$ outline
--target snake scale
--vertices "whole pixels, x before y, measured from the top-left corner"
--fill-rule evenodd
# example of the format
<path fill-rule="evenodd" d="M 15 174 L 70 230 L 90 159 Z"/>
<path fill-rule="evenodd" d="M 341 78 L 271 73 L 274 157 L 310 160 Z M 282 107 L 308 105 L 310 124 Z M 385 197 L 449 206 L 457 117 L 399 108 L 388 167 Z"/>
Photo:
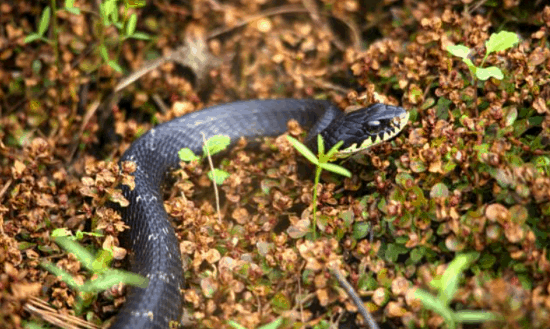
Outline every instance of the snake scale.
<path fill-rule="evenodd" d="M 121 161 L 134 161 L 136 165 L 134 190 L 123 185 L 123 194 L 129 202 L 129 206 L 120 208 L 123 219 L 129 227 L 127 248 L 133 253 L 131 270 L 149 278 L 148 288 L 131 288 L 126 301 L 111 327 L 116 329 L 167 328 L 178 323 L 182 315 L 183 303 L 181 292 L 184 283 L 181 254 L 174 229 L 163 205 L 161 186 L 167 173 L 179 166 L 178 150 L 187 147 L 197 154 L 202 154 L 203 134 L 208 138 L 215 135 L 228 135 L 234 142 L 240 137 L 278 136 L 287 130 L 287 122 L 294 118 L 301 126 L 310 128 L 306 144 L 315 149 L 316 135 L 322 135 L 328 148 L 340 140 L 344 141 L 342 148 L 354 151 L 393 137 L 402 129 L 409 116 L 403 108 L 381 104 L 376 104 L 345 116 L 332 102 L 320 100 L 273 99 L 242 101 L 215 106 L 177 118 L 153 128 L 135 141 L 122 156 Z"/>

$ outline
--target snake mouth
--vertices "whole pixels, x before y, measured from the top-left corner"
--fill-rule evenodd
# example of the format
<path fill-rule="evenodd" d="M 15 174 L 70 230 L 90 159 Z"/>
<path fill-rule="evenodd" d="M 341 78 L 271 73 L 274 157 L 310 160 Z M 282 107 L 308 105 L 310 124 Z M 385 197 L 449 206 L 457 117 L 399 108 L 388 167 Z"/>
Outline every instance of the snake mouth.
<path fill-rule="evenodd" d="M 385 105 L 382 107 L 378 104 L 359 111 L 363 111 L 363 121 L 360 138 L 356 137 L 349 140 L 345 141 L 342 147 L 337 154 L 337 158 L 344 158 L 356 153 L 363 151 L 375 145 L 391 139 L 401 132 L 409 120 L 409 114 L 403 108 Z"/>

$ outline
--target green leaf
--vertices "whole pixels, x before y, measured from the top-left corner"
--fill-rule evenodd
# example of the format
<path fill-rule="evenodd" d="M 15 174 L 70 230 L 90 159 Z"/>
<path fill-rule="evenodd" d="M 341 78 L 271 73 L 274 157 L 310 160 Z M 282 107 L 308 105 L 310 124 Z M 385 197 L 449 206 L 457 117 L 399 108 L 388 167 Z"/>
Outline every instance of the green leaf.
<path fill-rule="evenodd" d="M 455 320 L 460 323 L 477 323 L 495 320 L 498 320 L 502 318 L 496 314 L 490 312 L 484 311 L 462 310 L 454 312 L 453 316 Z"/>
<path fill-rule="evenodd" d="M 507 31 L 502 31 L 491 35 L 488 41 L 486 41 L 486 53 L 489 54 L 493 52 L 497 52 L 500 51 L 505 50 L 512 47 L 520 41 L 516 33 L 511 32 Z"/>
<path fill-rule="evenodd" d="M 66 0 L 65 3 L 65 7 L 64 9 L 68 12 L 75 15 L 79 15 L 80 13 L 80 9 L 76 7 L 74 7 L 74 4 L 75 0 Z"/>
<path fill-rule="evenodd" d="M 414 248 L 410 253 L 410 259 L 413 263 L 417 263 L 423 258 L 426 253 L 424 248 L 420 247 L 416 248 Z"/>
<path fill-rule="evenodd" d="M 232 327 L 236 329 L 247 329 L 247 328 L 241 325 L 234 321 L 230 320 L 226 323 L 228 324 Z"/>
<path fill-rule="evenodd" d="M 271 306 L 279 311 L 288 310 L 291 308 L 292 304 L 291 300 L 282 292 L 277 292 L 273 297 L 270 302 Z"/>
<path fill-rule="evenodd" d="M 86 268 L 91 271 L 93 270 L 92 265 L 95 259 L 95 257 L 86 249 L 79 244 L 68 237 L 57 237 L 54 241 L 65 250 L 70 253 L 73 253 L 82 264 Z"/>
<path fill-rule="evenodd" d="M 179 158 L 183 161 L 188 162 L 199 160 L 201 159 L 200 157 L 196 155 L 188 148 L 182 148 L 178 153 Z"/>
<path fill-rule="evenodd" d="M 484 81 L 489 79 L 489 78 L 493 77 L 499 80 L 503 80 L 503 74 L 502 72 L 499 68 L 491 66 L 493 67 L 481 68 L 477 68 L 476 72 L 475 73 L 476 75 L 479 79 Z"/>
<path fill-rule="evenodd" d="M 109 269 L 109 265 L 113 258 L 112 252 L 108 250 L 103 249 L 96 253 L 95 258 L 91 265 L 92 269 L 92 272 L 96 273 L 100 273 L 105 272 L 105 270 Z"/>
<path fill-rule="evenodd" d="M 24 43 L 29 43 L 33 42 L 42 38 L 39 34 L 35 33 L 31 33 L 24 39 Z"/>
<path fill-rule="evenodd" d="M 448 305 L 458 290 L 459 282 L 462 272 L 474 261 L 477 256 L 477 253 L 472 253 L 468 254 L 464 254 L 456 256 L 454 260 L 450 263 L 448 267 L 443 274 L 440 281 L 440 291 L 438 297 L 445 305 Z"/>
<path fill-rule="evenodd" d="M 214 167 L 213 171 L 209 171 L 207 174 L 207 175 L 211 181 L 213 181 L 218 185 L 222 185 L 223 183 L 230 175 L 229 173 L 219 169 L 215 168 Z"/>
<path fill-rule="evenodd" d="M 41 36 L 43 36 L 48 28 L 51 15 L 51 9 L 49 6 L 45 8 L 42 14 L 39 24 L 38 34 Z"/>
<path fill-rule="evenodd" d="M 61 281 L 65 282 L 67 285 L 73 289 L 79 289 L 80 285 L 76 282 L 70 274 L 59 268 L 55 265 L 51 263 L 47 262 L 49 263 L 40 263 L 42 264 L 40 265 L 53 274 L 57 277 L 60 277 Z"/>
<path fill-rule="evenodd" d="M 81 13 L 79 8 L 75 7 L 67 8 L 66 6 L 65 10 L 70 13 L 74 15 L 80 15 L 80 13 Z"/>
<path fill-rule="evenodd" d="M 435 184 L 430 191 L 430 198 L 444 198 L 449 196 L 449 190 L 447 186 L 443 183 L 441 182 Z"/>
<path fill-rule="evenodd" d="M 368 222 L 358 222 L 353 225 L 353 237 L 358 240 L 364 238 L 370 232 L 371 224 Z"/>
<path fill-rule="evenodd" d="M 464 59 L 468 57 L 471 50 L 467 47 L 463 45 L 452 45 L 447 47 L 447 51 L 453 55 Z"/>
<path fill-rule="evenodd" d="M 106 26 L 110 25 L 112 21 L 112 23 L 114 23 L 118 22 L 118 12 L 116 6 L 116 0 L 108 0 L 106 1 L 101 3 L 100 8 L 100 12 L 102 13 L 103 23 Z"/>
<path fill-rule="evenodd" d="M 270 323 L 260 327 L 257 329 L 276 329 L 282 324 L 283 320 L 280 316 L 279 318 L 278 318 Z"/>
<path fill-rule="evenodd" d="M 60 237 L 64 237 L 75 240 L 73 239 L 75 238 L 71 236 L 71 232 L 69 229 L 65 228 L 57 228 L 59 229 L 54 229 L 51 234 L 51 237 L 56 238 Z"/>
<path fill-rule="evenodd" d="M 126 36 L 130 36 L 134 34 L 137 22 L 137 16 L 134 12 L 129 18 L 127 23 L 126 30 Z"/>
<path fill-rule="evenodd" d="M 326 157 L 330 162 L 330 158 L 331 160 L 334 154 L 335 155 L 343 144 L 344 143 L 343 141 L 339 141 L 332 147 L 326 155 Z"/>
<path fill-rule="evenodd" d="M 108 65 L 116 71 L 120 73 L 124 72 L 123 71 L 119 64 L 117 62 L 113 60 L 109 60 L 107 63 Z"/>
<path fill-rule="evenodd" d="M 325 152 L 325 148 L 324 141 L 321 135 L 319 134 L 317 135 L 318 149 L 318 155 L 326 153 Z"/>
<path fill-rule="evenodd" d="M 440 300 L 426 291 L 420 289 L 416 289 L 414 293 L 414 297 L 420 300 L 424 306 L 424 307 L 437 313 L 444 318 L 448 328 L 454 329 L 456 326 L 455 322 L 453 318 L 453 313 L 451 309 Z"/>
<path fill-rule="evenodd" d="M 324 169 L 343 176 L 350 178 L 352 175 L 350 171 L 338 165 L 330 163 L 320 163 L 317 165 L 323 169 Z"/>
<path fill-rule="evenodd" d="M 312 163 L 315 165 L 319 165 L 319 161 L 312 151 L 310 150 L 303 144 L 294 138 L 290 136 L 287 136 L 287 138 L 294 148 L 310 161 Z"/>
<path fill-rule="evenodd" d="M 203 150 L 203 156 L 206 156 L 207 152 L 207 148 L 210 155 L 214 155 L 226 149 L 230 145 L 231 141 L 230 142 L 230 137 L 225 135 L 216 135 L 211 137 L 206 141 L 205 147 L 204 145 Z"/>
<path fill-rule="evenodd" d="M 111 287 L 120 283 L 123 283 L 127 285 L 137 286 L 142 288 L 146 288 L 149 282 L 147 278 L 137 274 L 114 270 L 109 270 L 109 271 L 101 275 L 97 279 L 87 281 L 78 289 L 83 292 L 97 292 L 106 290 L 111 288 Z"/>
<path fill-rule="evenodd" d="M 99 48 L 100 54 L 102 58 L 105 62 L 107 62 L 109 61 L 109 57 L 107 49 L 105 46 L 106 45 L 101 44 Z"/>
<path fill-rule="evenodd" d="M 516 120 L 518 116 L 518 112 L 516 107 L 511 107 L 507 112 L 505 118 L 505 126 L 512 126 Z"/>
<path fill-rule="evenodd" d="M 141 32 L 136 32 L 131 35 L 127 37 L 140 40 L 150 40 L 151 38 L 148 34 Z"/>
<path fill-rule="evenodd" d="M 81 240 L 84 238 L 84 233 L 80 230 L 78 230 L 75 234 L 75 236 L 76 240 L 80 241 Z"/>
<path fill-rule="evenodd" d="M 125 5 L 129 8 L 138 8 L 143 7 L 146 5 L 146 1 L 144 0 L 126 0 L 125 3 Z"/>
<path fill-rule="evenodd" d="M 110 25 L 109 24 L 108 18 L 107 7 L 106 2 L 101 2 L 99 5 L 99 9 L 100 17 L 102 18 L 104 26 Z"/>
<path fill-rule="evenodd" d="M 463 61 L 468 67 L 472 72 L 473 73 L 475 72 L 477 67 L 475 66 L 471 60 L 472 59 L 467 58 L 463 58 Z"/>

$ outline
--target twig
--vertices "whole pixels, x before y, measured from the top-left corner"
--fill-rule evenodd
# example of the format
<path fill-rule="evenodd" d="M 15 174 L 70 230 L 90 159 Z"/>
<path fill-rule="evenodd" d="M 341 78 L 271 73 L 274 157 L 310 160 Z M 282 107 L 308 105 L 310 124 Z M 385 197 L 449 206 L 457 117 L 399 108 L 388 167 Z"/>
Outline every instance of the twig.
<path fill-rule="evenodd" d="M 302 3 L 306 9 L 307 8 L 311 18 L 315 22 L 320 26 L 322 26 L 331 37 L 334 44 L 340 51 L 345 51 L 346 48 L 344 44 L 335 34 L 333 30 L 330 26 L 327 21 L 323 16 L 327 16 L 332 17 L 340 21 L 347 26 L 351 33 L 354 49 L 358 51 L 361 49 L 360 39 L 361 40 L 359 29 L 351 20 L 340 17 L 332 13 L 328 15 L 323 13 L 320 13 L 317 7 L 317 2 L 310 0 L 302 0 Z"/>
<path fill-rule="evenodd" d="M 301 2 L 308 11 L 311 18 L 317 25 L 324 29 L 326 33 L 330 35 L 335 46 L 341 51 L 345 51 L 345 45 L 335 36 L 326 19 L 320 15 L 316 2 L 312 0 L 302 0 Z"/>
<path fill-rule="evenodd" d="M 340 273 L 338 269 L 332 268 L 330 270 L 339 283 L 344 289 L 350 298 L 351 298 L 358 309 L 359 314 L 360 313 L 371 329 L 379 329 L 379 327 L 375 321 L 370 313 L 365 309 L 363 302 L 360 298 L 356 293 L 353 288 L 345 279 Z"/>
<path fill-rule="evenodd" d="M 148 61 L 142 66 L 138 70 L 134 71 L 127 76 L 123 78 L 119 81 L 115 87 L 113 92 L 116 93 L 122 90 L 134 82 L 147 73 L 155 69 L 161 65 L 169 60 L 170 55 L 161 57 Z"/>
<path fill-rule="evenodd" d="M 348 89 L 344 88 L 330 82 L 322 80 L 323 79 L 308 76 L 302 73 L 301 77 L 306 80 L 311 82 L 320 87 L 325 89 L 329 89 L 333 90 L 339 93 L 346 94 L 350 91 Z"/>
<path fill-rule="evenodd" d="M 220 206 L 219 195 L 217 187 L 215 172 L 213 163 L 209 150 L 207 146 L 207 141 L 204 132 L 201 132 L 202 135 L 206 153 L 208 159 L 212 174 L 212 178 L 214 187 L 216 201 L 216 205 L 218 217 L 218 221 L 220 224 L 222 220 L 221 217 L 221 213 Z"/>
<path fill-rule="evenodd" d="M 73 159 L 77 149 L 78 149 L 79 141 L 84 132 L 85 128 L 93 116 L 95 114 L 101 103 L 99 100 L 95 100 L 91 105 L 86 112 L 84 116 L 78 132 L 74 139 L 73 140 L 73 144 L 69 153 L 69 157 L 65 160 L 70 163 Z"/>
<path fill-rule="evenodd" d="M 6 183 L 0 190 L 0 201 L 1 201 L 5 193 L 13 181 L 12 179 L 9 179 Z"/>
<path fill-rule="evenodd" d="M 466 5 L 465 9 L 468 13 L 468 15 L 470 15 L 481 6 L 484 5 L 487 0 L 483 0 L 479 1 L 468 10 L 468 8 Z"/>
<path fill-rule="evenodd" d="M 167 113 L 169 111 L 169 107 L 167 106 L 157 92 L 152 95 L 152 99 L 156 104 L 160 110 L 163 114 Z"/>
<path fill-rule="evenodd" d="M 32 297 L 24 306 L 24 309 L 30 313 L 35 315 L 41 318 L 45 321 L 54 325 L 67 329 L 78 329 L 82 328 L 93 329 L 97 329 L 100 327 L 90 322 L 85 321 L 80 318 L 74 316 L 63 314 L 53 308 L 46 302 L 36 297 Z"/>
<path fill-rule="evenodd" d="M 306 13 L 311 14 L 311 11 L 307 8 L 294 5 L 287 5 L 266 10 L 257 14 L 246 17 L 244 19 L 233 26 L 229 27 L 224 27 L 212 30 L 207 36 L 207 39 L 212 39 L 235 29 L 246 25 L 253 21 L 257 20 L 261 18 L 283 14 Z M 344 24 L 350 29 L 355 49 L 360 49 L 360 34 L 359 30 L 355 25 L 348 21 L 332 14 L 324 13 L 320 13 L 320 15 L 332 17 L 338 20 Z"/>

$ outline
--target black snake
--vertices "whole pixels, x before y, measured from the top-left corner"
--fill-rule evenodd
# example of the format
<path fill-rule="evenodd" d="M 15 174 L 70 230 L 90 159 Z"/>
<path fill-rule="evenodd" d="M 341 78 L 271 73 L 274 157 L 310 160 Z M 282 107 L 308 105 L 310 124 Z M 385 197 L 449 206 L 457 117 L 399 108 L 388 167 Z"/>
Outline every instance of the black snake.
<path fill-rule="evenodd" d="M 180 291 L 183 286 L 183 274 L 179 243 L 163 205 L 161 186 L 167 172 L 179 165 L 178 150 L 186 147 L 198 154 L 202 153 L 203 133 L 207 139 L 214 135 L 228 135 L 234 142 L 240 137 L 276 136 L 286 132 L 289 119 L 294 119 L 302 126 L 311 128 L 306 143 L 315 149 L 317 133 L 322 135 L 328 148 L 340 140 L 344 141 L 342 149 L 352 150 L 365 148 L 394 136 L 402 129 L 408 118 L 407 112 L 399 107 L 379 104 L 345 115 L 331 102 L 319 100 L 276 99 L 243 101 L 215 106 L 180 117 L 155 127 L 135 141 L 123 155 L 120 161 L 134 161 L 136 165 L 134 190 L 123 186 L 123 194 L 129 201 L 129 206 L 120 209 L 124 220 L 130 228 L 128 235 L 129 245 L 125 246 L 133 252 L 132 271 L 148 277 L 150 282 L 146 289 L 132 288 L 125 303 L 111 328 L 169 328 L 169 324 L 178 323 L 182 315 L 183 301 Z"/>

